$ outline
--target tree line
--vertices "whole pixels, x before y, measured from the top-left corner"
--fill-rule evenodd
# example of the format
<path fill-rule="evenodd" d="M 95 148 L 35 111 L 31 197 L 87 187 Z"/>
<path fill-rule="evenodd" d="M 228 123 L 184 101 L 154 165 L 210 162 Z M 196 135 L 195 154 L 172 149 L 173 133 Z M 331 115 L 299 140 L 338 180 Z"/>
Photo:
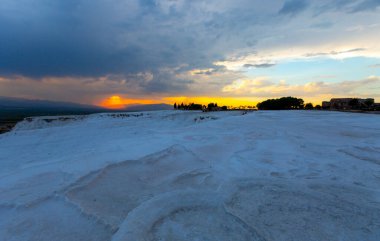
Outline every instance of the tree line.
<path fill-rule="evenodd" d="M 304 104 L 304 100 L 300 98 L 297 98 L 289 96 L 290 97 L 284 97 L 276 99 L 269 99 L 260 103 L 257 104 L 257 108 L 260 110 L 284 110 L 301 109 L 305 109 L 309 110 L 314 109 L 321 109 L 323 108 L 319 105 L 313 106 L 313 104 L 311 103 Z"/>
<path fill-rule="evenodd" d="M 223 106 L 219 107 L 217 103 L 210 103 L 206 106 L 207 105 L 195 104 L 197 103 L 183 104 L 184 103 L 179 104 L 175 103 L 173 107 L 175 108 L 173 109 L 184 110 L 194 110 L 211 111 L 228 110 L 227 106 Z"/>
<path fill-rule="evenodd" d="M 309 110 L 314 109 L 323 109 L 320 105 L 313 106 L 313 103 L 307 103 L 305 104 L 303 99 L 289 96 L 290 97 L 285 97 L 274 99 L 269 99 L 257 104 L 257 109 L 262 110 L 282 110 L 303 109 Z M 219 107 L 217 103 L 209 103 L 207 106 L 205 105 L 193 103 L 187 104 L 182 103 L 180 104 L 174 103 L 174 109 L 183 110 L 194 110 L 211 111 L 215 111 L 228 110 L 228 107 L 226 106 Z"/>
<path fill-rule="evenodd" d="M 260 110 L 282 110 L 299 109 L 303 109 L 304 107 L 304 100 L 299 98 L 291 97 L 281 97 L 283 98 L 275 99 L 269 99 L 260 103 L 257 104 L 257 108 Z"/>

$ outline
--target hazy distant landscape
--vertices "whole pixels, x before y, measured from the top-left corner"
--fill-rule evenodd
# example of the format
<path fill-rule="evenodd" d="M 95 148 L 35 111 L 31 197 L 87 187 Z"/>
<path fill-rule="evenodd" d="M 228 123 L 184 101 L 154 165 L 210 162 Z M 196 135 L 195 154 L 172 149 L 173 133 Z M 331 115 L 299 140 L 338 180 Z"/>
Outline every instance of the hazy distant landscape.
<path fill-rule="evenodd" d="M 82 105 L 72 103 L 60 102 L 37 100 L 29 100 L 27 99 L 0 97 L 0 133 L 7 131 L 14 126 L 17 122 L 22 120 L 27 117 L 36 116 L 42 116 L 65 115 L 76 115 L 89 114 L 104 111 L 106 110 L 98 107 Z"/>
<path fill-rule="evenodd" d="M 0 97 L 0 134 L 10 130 L 20 121 L 27 117 L 40 116 L 52 116 L 75 115 L 86 115 L 96 113 L 107 112 L 130 111 L 144 111 L 172 109 L 171 105 L 160 104 L 148 105 L 132 105 L 120 110 L 115 110 L 89 105 L 83 105 L 75 103 L 41 100 L 33 100 L 18 98 Z"/>

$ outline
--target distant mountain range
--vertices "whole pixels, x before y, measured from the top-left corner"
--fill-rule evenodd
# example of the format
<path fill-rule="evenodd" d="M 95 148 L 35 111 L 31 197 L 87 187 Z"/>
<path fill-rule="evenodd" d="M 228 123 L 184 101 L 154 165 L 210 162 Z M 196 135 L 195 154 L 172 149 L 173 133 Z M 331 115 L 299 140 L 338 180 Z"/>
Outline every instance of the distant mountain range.
<path fill-rule="evenodd" d="M 121 112 L 144 111 L 167 110 L 174 108 L 170 105 L 165 104 L 133 105 L 127 106 L 126 108 L 115 110 L 108 109 L 91 105 L 85 105 L 76 103 L 42 100 L 33 100 L 20 98 L 4 97 L 0 97 L 0 134 L 11 130 L 16 123 L 27 117 L 38 116 L 46 116 L 69 115 L 84 115 L 102 112 Z"/>
<path fill-rule="evenodd" d="M 5 109 L 15 109 L 19 110 L 24 109 L 24 110 L 29 109 L 44 109 L 67 110 L 76 110 L 99 111 L 110 111 L 110 109 L 104 108 L 97 106 L 80 104 L 71 102 L 52 101 L 46 100 L 35 100 L 19 98 L 7 97 L 0 97 L 0 109 L 4 110 Z M 165 104 L 136 104 L 127 106 L 122 109 L 117 110 L 119 111 L 142 111 L 165 110 L 169 110 L 173 109 L 172 105 Z"/>
<path fill-rule="evenodd" d="M 70 115 L 89 114 L 103 112 L 138 111 L 169 110 L 173 108 L 171 105 L 164 104 L 134 105 L 127 106 L 126 108 L 115 110 L 108 109 L 96 106 L 90 105 L 85 105 L 76 103 L 68 102 L 53 101 L 43 100 L 33 100 L 20 98 L 4 97 L 0 97 L 0 120 L 10 120 L 15 121 L 31 116 L 66 115 Z"/>
<path fill-rule="evenodd" d="M 73 115 L 88 114 L 107 111 L 106 109 L 97 106 L 77 104 L 77 103 L 40 100 L 34 100 L 18 98 L 4 97 L 0 97 L 0 124 L 6 122 L 6 123 L 10 122 L 12 123 L 21 120 L 26 117 L 35 116 L 62 115 Z"/>
<path fill-rule="evenodd" d="M 125 108 L 125 110 L 130 111 L 147 111 L 164 110 L 172 110 L 173 108 L 173 106 L 171 105 L 165 104 L 161 103 L 163 104 L 153 104 L 135 105 L 130 105 Z"/>
<path fill-rule="evenodd" d="M 44 109 L 67 110 L 104 110 L 106 109 L 100 107 L 89 105 L 85 105 L 76 103 L 68 102 L 51 101 L 45 100 L 35 100 L 19 98 L 5 97 L 0 97 L 0 109 L 19 109 L 17 110 L 26 109 Z"/>

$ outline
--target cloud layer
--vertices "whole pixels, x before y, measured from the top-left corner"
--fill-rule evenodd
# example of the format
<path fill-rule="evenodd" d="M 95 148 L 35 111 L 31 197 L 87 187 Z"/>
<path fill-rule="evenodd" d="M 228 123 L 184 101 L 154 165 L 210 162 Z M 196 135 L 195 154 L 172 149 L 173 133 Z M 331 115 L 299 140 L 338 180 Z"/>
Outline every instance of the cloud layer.
<path fill-rule="evenodd" d="M 224 86 L 223 91 L 232 95 L 241 96 L 273 97 L 283 96 L 287 96 L 316 97 L 323 95 L 337 95 L 335 96 L 353 95 L 360 96 L 360 90 L 369 87 L 380 87 L 380 76 L 371 76 L 361 80 L 345 81 L 334 83 L 328 83 L 323 81 L 311 82 L 299 85 L 293 85 L 286 83 L 286 81 L 275 82 L 263 77 L 255 79 L 239 80 L 234 81 L 232 84 Z M 378 91 L 379 89 L 373 90 L 369 93 L 373 96 L 379 97 Z"/>
<path fill-rule="evenodd" d="M 60 0 L 56 1 L 36 0 L 3 0 L 0 6 L 0 78 L 19 84 L 17 89 L 4 85 L 5 81 L 0 82 L 4 94 L 13 95 L 20 95 L 24 89 L 29 92 L 28 85 L 33 86 L 38 82 L 46 86 L 45 91 L 35 90 L 35 97 L 43 96 L 49 98 L 57 97 L 52 91 L 56 85 L 46 80 L 60 81 L 61 91 L 69 95 L 95 96 L 116 93 L 131 95 L 225 95 L 224 86 L 233 85 L 238 79 L 258 77 L 255 71 L 262 69 L 271 69 L 287 61 L 300 60 L 308 61 L 318 58 L 333 58 L 337 59 L 357 57 L 380 58 L 380 50 L 378 43 L 380 27 L 379 0 L 354 0 L 344 1 L 270 0 L 265 2 L 258 0 L 195 0 L 191 1 L 179 0 Z M 364 77 L 372 74 L 363 72 Z M 87 101 L 87 96 L 80 101 Z M 330 75 L 335 73 L 320 73 Z"/>

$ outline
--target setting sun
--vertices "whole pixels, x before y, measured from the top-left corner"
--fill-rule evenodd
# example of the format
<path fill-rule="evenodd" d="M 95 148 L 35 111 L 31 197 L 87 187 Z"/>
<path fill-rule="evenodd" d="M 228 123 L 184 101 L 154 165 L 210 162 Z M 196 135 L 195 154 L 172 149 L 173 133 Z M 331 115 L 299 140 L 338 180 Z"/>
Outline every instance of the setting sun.
<path fill-rule="evenodd" d="M 110 105 L 120 105 L 122 104 L 121 97 L 119 96 L 111 96 L 110 99 Z"/>
<path fill-rule="evenodd" d="M 107 98 L 103 100 L 100 104 L 102 107 L 110 109 L 121 109 L 126 107 L 130 105 L 151 104 L 157 104 L 165 102 L 161 100 L 146 99 L 130 98 L 124 98 L 118 95 L 114 95 L 112 96 Z"/>
<path fill-rule="evenodd" d="M 108 98 L 102 102 L 101 106 L 108 108 L 119 109 L 124 107 L 125 106 L 122 101 L 122 98 L 119 96 L 115 95 Z"/>

